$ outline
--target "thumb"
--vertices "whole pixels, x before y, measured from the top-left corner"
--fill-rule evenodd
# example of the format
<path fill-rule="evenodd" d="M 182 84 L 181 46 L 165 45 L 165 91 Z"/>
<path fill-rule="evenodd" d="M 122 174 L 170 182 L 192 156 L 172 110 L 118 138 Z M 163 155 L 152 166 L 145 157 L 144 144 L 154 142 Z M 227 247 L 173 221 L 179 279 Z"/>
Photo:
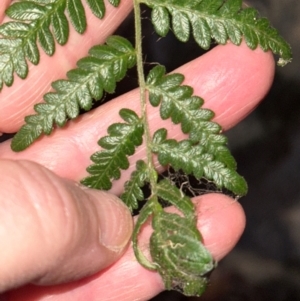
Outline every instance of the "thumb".
<path fill-rule="evenodd" d="M 0 238 L 1 244 L 0 269 L 0 292 L 30 282 L 41 284 L 55 284 L 75 280 L 92 274 L 108 266 L 117 260 L 125 250 L 131 235 L 133 225 L 130 213 L 126 206 L 114 196 L 104 192 L 83 188 L 73 182 L 60 178 L 47 169 L 35 163 L 27 161 L 20 161 L 0 160 Z"/>

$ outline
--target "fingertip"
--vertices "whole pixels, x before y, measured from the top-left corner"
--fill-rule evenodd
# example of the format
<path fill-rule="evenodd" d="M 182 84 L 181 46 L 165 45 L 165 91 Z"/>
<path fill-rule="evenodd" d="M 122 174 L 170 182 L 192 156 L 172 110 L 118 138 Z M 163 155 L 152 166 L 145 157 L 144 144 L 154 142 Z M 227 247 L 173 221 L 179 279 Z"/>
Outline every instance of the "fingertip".
<path fill-rule="evenodd" d="M 133 228 L 133 220 L 130 211 L 117 197 L 106 192 L 87 188 L 68 180 L 63 180 L 67 194 L 71 195 L 70 199 L 63 200 L 65 204 L 63 209 L 68 211 L 68 222 L 73 225 L 64 231 L 64 240 L 70 243 L 60 241 L 61 245 L 66 246 L 57 256 L 51 259 L 57 266 L 52 267 L 41 277 L 32 283 L 43 285 L 51 285 L 75 281 L 92 275 L 108 267 L 118 260 L 126 250 L 130 240 Z M 64 227 L 61 225 L 60 230 Z M 65 193 L 60 192 L 61 195 Z"/>
<path fill-rule="evenodd" d="M 86 191 L 91 198 L 94 203 L 98 218 L 100 233 L 99 242 L 106 248 L 113 253 L 115 253 L 115 259 L 119 258 L 125 249 L 125 248 L 130 240 L 133 229 L 133 219 L 131 214 L 127 206 L 119 199 L 115 196 L 111 194 L 102 191 L 89 189 Z"/>
<path fill-rule="evenodd" d="M 214 193 L 212 194 L 208 194 L 204 196 L 198 197 L 197 202 L 198 222 L 197 224 L 203 237 L 205 246 L 207 247 L 217 262 L 232 250 L 240 238 L 244 230 L 246 221 L 245 214 L 240 203 L 236 200 L 221 194 Z"/>

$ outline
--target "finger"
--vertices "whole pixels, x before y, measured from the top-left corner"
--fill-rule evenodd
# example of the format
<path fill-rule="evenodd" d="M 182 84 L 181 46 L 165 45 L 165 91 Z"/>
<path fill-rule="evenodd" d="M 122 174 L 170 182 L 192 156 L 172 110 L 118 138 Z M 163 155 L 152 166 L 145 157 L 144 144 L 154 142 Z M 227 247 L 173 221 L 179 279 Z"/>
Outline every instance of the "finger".
<path fill-rule="evenodd" d="M 74 283 L 47 288 L 43 287 L 28 286 L 16 291 L 10 293 L 7 301 L 42 301 L 50 299 L 53 301 L 78 300 L 78 301 L 85 300 L 94 301 L 98 300 L 105 301 L 117 301 L 148 300 L 163 290 L 163 284 L 159 275 L 155 272 L 147 270 L 142 267 L 136 261 L 132 249 L 128 249 L 124 256 L 117 262 L 107 270 L 92 277 Z M 204 238 L 204 243 L 218 261 L 233 248 L 239 238 L 243 230 L 245 221 L 243 212 L 240 205 L 233 200 L 225 196 L 218 194 L 211 194 L 197 198 L 197 207 L 199 220 L 198 225 Z M 145 229 L 145 233 L 140 236 L 140 244 L 142 248 L 148 245 L 148 235 L 149 229 Z"/>
<path fill-rule="evenodd" d="M 216 112 L 215 120 L 222 125 L 225 130 L 233 126 L 253 110 L 264 96 L 268 90 L 272 82 L 274 71 L 274 62 L 270 53 L 265 53 L 258 49 L 254 51 L 249 50 L 245 45 L 239 47 L 229 44 L 229 45 L 216 47 L 211 52 L 176 70 L 185 74 L 187 83 L 195 88 L 195 94 L 202 96 L 205 100 L 205 106 Z M 112 101 L 85 115 L 74 122 L 70 122 L 64 130 L 59 129 L 49 137 L 44 137 L 23 152 L 14 154 L 10 149 L 9 141 L 0 145 L 0 156 L 15 159 L 29 159 L 46 166 L 61 176 L 76 180 L 80 179 L 86 175 L 85 169 L 90 163 L 89 156 L 99 149 L 96 141 L 107 133 L 107 127 L 113 122 L 119 121 L 118 111 L 123 107 L 128 107 L 139 113 L 139 91 L 135 90 Z M 160 127 L 168 127 L 169 137 L 181 139 L 183 135 L 179 126 L 175 126 L 169 121 L 162 121 L 156 108 L 149 107 L 148 113 L 152 131 Z M 127 171 L 123 173 L 124 177 L 120 180 L 120 186 L 131 172 L 137 159 L 145 158 L 145 150 L 143 146 L 137 149 L 136 154 L 131 158 L 132 165 Z M 116 185 L 113 192 L 118 193 L 118 185 Z"/>
<path fill-rule="evenodd" d="M 30 65 L 29 74 L 25 81 L 16 76 L 12 88 L 4 87 L 0 93 L 0 132 L 12 133 L 17 131 L 22 124 L 25 116 L 33 113 L 33 105 L 38 102 L 42 102 L 42 95 L 51 90 L 50 83 L 59 78 L 65 78 L 67 71 L 75 67 L 77 59 L 87 55 L 88 48 L 96 44 L 103 43 L 108 36 L 112 34 L 132 9 L 132 0 L 122 0 L 118 8 L 115 8 L 106 2 L 106 13 L 105 18 L 101 20 L 94 16 L 84 1 L 88 22 L 87 29 L 83 35 L 78 34 L 73 28 L 70 28 L 69 42 L 63 47 L 56 45 L 56 53 L 51 57 L 47 56 L 43 51 L 40 52 L 41 56 L 39 66 Z M 8 21 L 7 17 L 4 21 Z"/>
<path fill-rule="evenodd" d="M 1 24 L 5 16 L 5 11 L 11 3 L 11 0 L 3 0 L 1 1 L 0 10 L 0 22 Z"/>
<path fill-rule="evenodd" d="M 83 189 L 73 182 L 61 179 L 46 169 L 34 163 L 26 161 L 16 162 L 1 159 L 0 191 L 0 218 L 1 222 L 0 229 L 1 252 L 0 261 L 0 291 L 30 282 L 45 284 L 59 283 L 78 279 L 94 273 L 110 265 L 122 255 L 130 239 L 132 228 L 132 218 L 128 208 L 114 196 L 107 193 L 88 189 Z"/>

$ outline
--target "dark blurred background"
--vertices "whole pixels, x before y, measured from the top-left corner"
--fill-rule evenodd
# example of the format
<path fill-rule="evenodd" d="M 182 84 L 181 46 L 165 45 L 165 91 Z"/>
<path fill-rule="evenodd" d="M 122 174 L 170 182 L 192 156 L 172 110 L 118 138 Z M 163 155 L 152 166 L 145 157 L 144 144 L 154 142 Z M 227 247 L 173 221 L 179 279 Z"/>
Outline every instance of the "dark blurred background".
<path fill-rule="evenodd" d="M 292 63 L 283 68 L 277 67 L 274 83 L 269 93 L 259 107 L 241 123 L 233 129 L 226 133 L 229 138 L 231 149 L 238 162 L 239 172 L 247 179 L 249 186 L 249 194 L 240 200 L 245 210 L 247 218 L 247 226 L 243 236 L 234 250 L 221 262 L 211 277 L 211 283 L 206 293 L 200 298 L 187 298 L 176 292 L 164 292 L 150 301 L 253 301 L 300 301 L 300 120 L 299 116 L 300 110 L 300 2 L 296 0 L 250 0 L 246 2 L 259 10 L 262 16 L 266 16 L 293 47 L 294 59 Z M 159 39 L 154 33 L 149 20 L 149 12 L 145 7 L 144 14 L 145 36 L 144 49 L 147 53 L 146 62 L 159 62 L 166 65 L 168 72 L 203 53 L 192 39 L 188 45 L 180 43 L 170 33 L 165 39 Z M 132 18 L 129 17 L 118 32 L 133 40 Z M 117 95 L 136 86 L 134 73 L 118 88 Z M 176 51 L 165 51 L 165 47 Z"/>

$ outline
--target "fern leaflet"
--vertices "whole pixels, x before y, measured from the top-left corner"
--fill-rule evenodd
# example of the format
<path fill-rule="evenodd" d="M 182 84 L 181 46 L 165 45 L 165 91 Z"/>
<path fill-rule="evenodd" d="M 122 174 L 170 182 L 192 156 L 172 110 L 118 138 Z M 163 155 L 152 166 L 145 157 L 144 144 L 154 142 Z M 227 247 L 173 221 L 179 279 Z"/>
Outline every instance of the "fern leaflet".
<path fill-rule="evenodd" d="M 44 133 L 48 135 L 52 132 L 54 124 L 60 127 L 64 126 L 68 118 L 73 119 L 77 117 L 80 109 L 90 110 L 94 99 L 98 100 L 102 98 L 103 92 L 113 93 L 117 82 L 121 80 L 126 74 L 127 70 L 135 65 L 135 50 L 128 40 L 117 36 L 112 36 L 107 39 L 106 45 L 95 46 L 90 49 L 88 57 L 79 60 L 77 64 L 78 68 L 72 70 L 67 73 L 68 80 L 58 80 L 51 85 L 57 91 L 44 94 L 45 103 L 36 104 L 34 108 L 37 114 L 25 117 L 26 123 L 14 137 L 11 146 L 14 151 L 20 151 L 26 148 Z"/>
<path fill-rule="evenodd" d="M 199 179 L 203 177 L 213 181 L 220 188 L 224 187 L 236 194 L 240 196 L 245 195 L 247 191 L 247 185 L 245 180 L 234 170 L 225 166 L 225 164 L 216 160 L 213 154 L 207 153 L 204 147 L 199 144 L 195 144 L 190 140 L 183 140 L 178 142 L 173 139 L 166 139 L 167 135 L 167 131 L 164 129 L 159 129 L 154 133 L 152 151 L 158 154 L 158 160 L 163 166 L 170 165 L 176 170 L 182 169 L 187 174 L 192 174 Z"/>
<path fill-rule="evenodd" d="M 185 42 L 189 39 L 192 28 L 194 38 L 201 48 L 208 49 L 213 38 L 218 44 L 225 44 L 228 40 L 237 45 L 241 44 L 243 37 L 250 49 L 255 49 L 259 45 L 265 51 L 270 50 L 275 54 L 279 55 L 278 65 L 283 66 L 292 60 L 291 48 L 279 34 L 277 30 L 272 27 L 267 19 L 259 17 L 258 12 L 253 8 L 242 8 L 242 0 L 189 0 L 185 1 L 177 0 L 139 0 L 143 3 L 152 8 L 152 22 L 157 33 L 162 36 L 166 36 L 171 26 L 175 35 L 180 41 Z"/>
<path fill-rule="evenodd" d="M 214 262 L 212 257 L 208 250 L 203 245 L 201 236 L 194 221 L 186 217 L 182 217 L 177 214 L 169 213 L 162 211 L 153 216 L 153 220 L 152 224 L 154 231 L 150 239 L 150 251 L 152 259 L 157 265 L 157 269 L 163 279 L 166 289 L 177 289 L 181 291 L 186 295 L 190 295 L 194 296 L 201 295 L 205 289 L 208 281 L 205 275 L 214 269 Z"/>
<path fill-rule="evenodd" d="M 121 195 L 120 198 L 128 207 L 131 211 L 138 208 L 138 201 L 142 201 L 145 199 L 144 194 L 141 188 L 144 186 L 146 181 L 150 182 L 149 181 L 148 172 L 147 167 L 144 161 L 140 160 L 136 162 L 136 169 L 131 175 L 131 176 L 130 180 L 125 183 L 124 187 L 124 191 Z"/>
<path fill-rule="evenodd" d="M 39 64 L 40 56 L 39 49 L 37 46 L 37 41 L 46 54 L 50 56 L 54 54 L 55 50 L 55 41 L 61 45 L 65 45 L 69 36 L 69 23 L 66 16 L 67 12 L 73 26 L 77 32 L 82 34 L 86 28 L 86 17 L 83 5 L 81 0 L 34 0 L 30 1 L 22 1 L 14 3 L 6 10 L 6 14 L 13 20 L 3 24 L 0 27 L 0 49 L 0 91 L 4 85 L 11 86 L 13 83 L 15 73 L 22 79 L 26 78 L 28 71 L 28 60 L 35 65 Z M 103 18 L 105 11 L 105 5 L 103 0 L 86 0 L 93 13 L 99 18 Z M 117 6 L 120 1 L 109 1 L 112 5 Z"/>
<path fill-rule="evenodd" d="M 183 133 L 189 133 L 190 141 L 194 143 L 198 143 L 204 147 L 206 152 L 213 154 L 217 160 L 223 163 L 228 167 L 234 169 L 236 168 L 236 162 L 226 146 L 227 142 L 227 138 L 223 135 L 220 134 L 221 128 L 217 123 L 210 121 L 214 116 L 214 113 L 210 110 L 201 108 L 204 102 L 200 97 L 192 95 L 193 91 L 192 87 L 181 85 L 184 79 L 183 74 L 176 74 L 166 75 L 164 66 L 155 66 L 149 73 L 147 79 L 147 88 L 149 91 L 149 101 L 154 106 L 160 105 L 160 114 L 162 119 L 166 119 L 171 118 L 172 122 L 176 124 L 180 123 Z"/>
<path fill-rule="evenodd" d="M 106 190 L 110 189 L 112 185 L 111 180 L 120 178 L 120 170 L 128 169 L 129 163 L 127 156 L 134 154 L 136 147 L 142 144 L 144 131 L 144 126 L 142 121 L 136 114 L 136 113 L 128 109 L 121 109 L 120 116 L 128 123 L 120 123 L 112 124 L 108 129 L 108 136 L 102 138 L 97 142 L 104 150 L 101 151 L 92 155 L 91 159 L 95 164 L 89 166 L 87 170 L 91 175 L 81 181 L 83 184 L 89 187 Z"/>

